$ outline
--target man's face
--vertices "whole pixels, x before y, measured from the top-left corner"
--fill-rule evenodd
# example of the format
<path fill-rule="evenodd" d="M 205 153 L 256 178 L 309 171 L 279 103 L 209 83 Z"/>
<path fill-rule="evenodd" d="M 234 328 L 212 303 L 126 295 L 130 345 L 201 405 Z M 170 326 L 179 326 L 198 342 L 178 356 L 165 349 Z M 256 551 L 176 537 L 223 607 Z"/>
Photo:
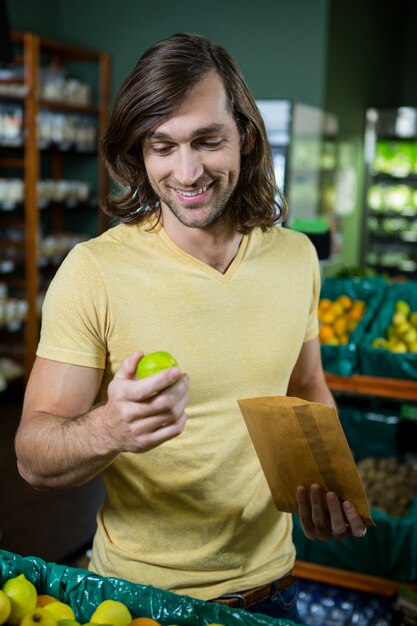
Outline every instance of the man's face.
<path fill-rule="evenodd" d="M 160 199 L 163 219 L 170 212 L 182 225 L 193 228 L 206 228 L 215 224 L 224 216 L 228 202 L 236 186 L 240 170 L 240 137 L 236 123 L 231 113 L 227 108 L 227 98 L 222 82 L 216 73 L 212 72 L 197 84 L 172 116 L 159 125 L 143 141 L 143 153 L 145 166 L 150 184 Z"/>

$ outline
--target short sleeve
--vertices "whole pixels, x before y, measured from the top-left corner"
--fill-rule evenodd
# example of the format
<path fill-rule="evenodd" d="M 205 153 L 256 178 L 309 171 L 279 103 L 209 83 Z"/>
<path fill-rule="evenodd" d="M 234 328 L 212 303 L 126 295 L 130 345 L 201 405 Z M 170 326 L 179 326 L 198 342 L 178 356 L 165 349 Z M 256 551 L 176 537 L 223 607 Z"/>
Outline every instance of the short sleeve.
<path fill-rule="evenodd" d="M 321 284 L 320 267 L 316 249 L 309 239 L 310 252 L 312 279 L 312 285 L 311 302 L 310 306 L 306 332 L 304 341 L 308 341 L 315 338 L 319 332 L 318 305 L 320 296 Z"/>
<path fill-rule="evenodd" d="M 47 292 L 42 309 L 41 335 L 37 350 L 37 355 L 44 358 L 72 364 L 104 369 L 106 361 L 106 337 L 108 332 L 109 314 L 108 295 L 101 272 L 90 250 L 83 244 L 78 244 L 68 255 L 59 268 Z"/>

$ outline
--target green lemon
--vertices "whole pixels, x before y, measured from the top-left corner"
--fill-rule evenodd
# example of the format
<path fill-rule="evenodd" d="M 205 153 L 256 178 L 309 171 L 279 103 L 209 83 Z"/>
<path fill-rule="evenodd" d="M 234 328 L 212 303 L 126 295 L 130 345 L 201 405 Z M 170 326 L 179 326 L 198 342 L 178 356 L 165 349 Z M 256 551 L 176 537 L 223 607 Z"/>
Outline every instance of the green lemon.
<path fill-rule="evenodd" d="M 178 367 L 178 363 L 172 355 L 164 351 L 157 351 L 146 355 L 141 358 L 137 366 L 136 373 L 137 378 L 141 379 L 155 374 L 165 369 L 172 367 Z"/>
<path fill-rule="evenodd" d="M 0 624 L 4 624 L 8 618 L 11 612 L 11 602 L 9 598 L 5 593 L 4 591 L 0 590 Z"/>
<path fill-rule="evenodd" d="M 90 619 L 90 622 L 97 624 L 109 624 L 112 626 L 127 626 L 133 619 L 129 610 L 122 602 L 109 599 L 101 602 L 97 607 Z"/>
<path fill-rule="evenodd" d="M 68 604 L 58 601 L 54 602 L 48 604 L 44 606 L 44 609 L 51 613 L 55 618 L 57 622 L 65 619 L 70 620 L 75 620 L 75 615 L 72 609 Z"/>
<path fill-rule="evenodd" d="M 11 603 L 11 611 L 9 616 L 7 622 L 13 626 L 17 626 L 20 622 L 25 614 L 35 608 L 37 600 L 37 591 L 34 585 L 22 574 L 18 575 L 18 576 L 8 579 L 4 584 L 2 589 L 9 598 Z"/>
<path fill-rule="evenodd" d="M 25 614 L 23 618 L 20 623 L 20 626 L 57 626 L 57 621 L 53 615 L 48 611 L 41 607 L 38 607 Z"/>

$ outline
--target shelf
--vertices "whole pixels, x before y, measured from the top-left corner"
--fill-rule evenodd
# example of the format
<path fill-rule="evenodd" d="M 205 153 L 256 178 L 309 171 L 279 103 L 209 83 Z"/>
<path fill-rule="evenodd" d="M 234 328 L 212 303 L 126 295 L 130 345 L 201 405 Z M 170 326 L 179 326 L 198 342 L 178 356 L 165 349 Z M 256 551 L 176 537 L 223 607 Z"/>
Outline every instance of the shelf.
<path fill-rule="evenodd" d="M 39 203 L 39 186 L 42 168 L 48 168 L 47 178 L 57 181 L 64 179 L 65 165 L 68 156 L 71 163 L 76 158 L 90 177 L 90 156 L 95 158 L 95 186 L 98 200 L 93 204 L 89 201 L 81 206 L 98 214 L 98 227 L 93 234 L 99 234 L 106 226 L 106 219 L 98 208 L 107 195 L 108 177 L 103 160 L 98 157 L 98 144 L 107 127 L 110 84 L 110 58 L 108 54 L 46 38 L 30 32 L 12 31 L 12 40 L 18 53 L 15 62 L 23 66 L 23 80 L 15 79 L 0 82 L 3 92 L 0 97 L 16 101 L 24 119 L 24 132 L 11 138 L 10 145 L 1 145 L 0 167 L 2 176 L 12 176 L 14 170 L 18 170 L 25 191 L 23 203 L 3 203 L 0 207 L 0 224 L 20 228 L 22 243 L 5 241 L 5 234 L 0 241 L 0 248 L 13 248 L 22 258 L 8 270 L 7 263 L 3 264 L 8 273 L 0 275 L 0 280 L 6 283 L 10 297 L 21 292 L 28 304 L 28 310 L 20 346 L 25 359 L 25 376 L 28 377 L 33 364 L 39 339 L 39 325 L 38 302 L 43 288 L 45 273 L 49 279 L 58 266 L 58 256 L 44 262 L 38 237 L 42 224 L 46 229 L 45 236 L 62 230 L 63 203 L 48 205 L 48 219 L 43 220 Z M 59 68 L 71 61 L 86 62 L 93 65 L 97 95 L 93 99 L 94 106 L 60 101 L 46 100 L 39 92 L 41 67 L 46 64 Z M 80 125 L 74 124 L 72 140 L 59 144 L 50 141 L 49 134 L 42 138 L 38 112 L 48 117 L 54 118 L 61 114 L 80 118 Z M 86 129 L 88 115 L 92 117 L 91 126 Z M 48 153 L 48 158 L 41 157 L 44 152 Z M 17 87 L 12 94 L 13 85 Z M 84 163 L 85 155 L 89 159 Z"/>
<path fill-rule="evenodd" d="M 94 106 L 90 106 L 74 104 L 59 101 L 39 100 L 39 107 L 43 109 L 47 109 L 55 111 L 71 113 L 75 113 L 93 115 L 97 116 L 99 112 L 99 108 Z"/>
<path fill-rule="evenodd" d="M 0 168 L 9 169 L 23 169 L 25 165 L 25 162 L 23 158 L 0 158 Z M 1 143 L 0 146 L 1 148 Z M 6 147 L 8 146 L 3 146 Z"/>
<path fill-rule="evenodd" d="M 294 575 L 299 578 L 315 581 L 373 594 L 386 597 L 395 597 L 399 588 L 406 587 L 417 591 L 417 584 L 399 582 L 368 575 L 330 567 L 303 561 L 296 561 L 293 571 Z"/>
<path fill-rule="evenodd" d="M 378 377 L 363 375 L 356 375 L 348 377 L 341 376 L 326 372 L 325 374 L 327 383 L 331 391 L 379 397 L 417 402 L 417 381 Z"/>

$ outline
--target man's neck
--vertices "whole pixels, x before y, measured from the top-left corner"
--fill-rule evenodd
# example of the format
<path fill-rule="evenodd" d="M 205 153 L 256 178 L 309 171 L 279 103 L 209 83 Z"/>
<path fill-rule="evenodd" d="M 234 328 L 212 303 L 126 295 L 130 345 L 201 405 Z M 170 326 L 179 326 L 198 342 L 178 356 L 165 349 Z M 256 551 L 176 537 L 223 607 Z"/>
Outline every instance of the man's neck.
<path fill-rule="evenodd" d="M 239 233 L 230 225 L 220 224 L 216 224 L 208 228 L 191 228 L 178 223 L 177 218 L 169 219 L 161 217 L 162 224 L 165 231 L 172 240 L 177 245 L 183 250 L 209 266 L 224 274 L 237 254 L 243 235 Z"/>

